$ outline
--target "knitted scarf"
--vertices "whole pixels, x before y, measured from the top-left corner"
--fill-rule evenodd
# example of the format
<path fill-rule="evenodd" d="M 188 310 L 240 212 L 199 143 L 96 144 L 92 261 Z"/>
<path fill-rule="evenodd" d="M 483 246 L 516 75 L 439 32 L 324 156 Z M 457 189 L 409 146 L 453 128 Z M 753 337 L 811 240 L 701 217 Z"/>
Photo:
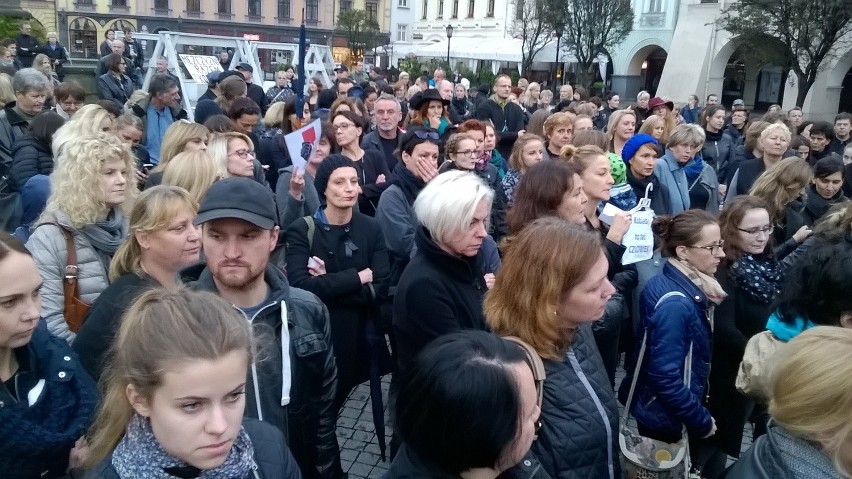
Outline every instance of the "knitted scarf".
<path fill-rule="evenodd" d="M 715 306 L 721 303 L 727 296 L 727 294 L 715 278 L 699 271 L 693 266 L 686 261 L 674 258 L 669 258 L 669 263 L 676 269 L 683 274 L 704 293 L 710 303 L 707 309 L 707 316 L 712 328 L 714 321 L 714 310 Z"/>
<path fill-rule="evenodd" d="M 392 184 L 397 185 L 404 194 L 409 205 L 413 205 L 414 201 L 421 190 L 425 187 L 425 183 L 408 170 L 402 162 L 399 162 L 394 169 L 393 174 Z"/>
<path fill-rule="evenodd" d="M 696 155 L 693 159 L 689 160 L 689 162 L 685 165 L 683 169 L 687 179 L 691 186 L 696 178 L 697 179 L 703 170 L 704 166 L 704 162 L 700 155 Z"/>
<path fill-rule="evenodd" d="M 113 452 L 112 464 L 119 476 L 129 478 L 168 479 L 175 477 L 188 477 L 204 479 L 223 478 L 244 478 L 249 475 L 254 464 L 254 448 L 248 435 L 243 428 L 231 448 L 224 463 L 215 469 L 199 470 L 171 456 L 163 450 L 153 433 L 148 419 L 138 415 L 134 415 L 127 427 L 126 434 Z"/>
<path fill-rule="evenodd" d="M 111 259 L 128 234 L 128 223 L 123 213 L 116 208 L 113 208 L 106 218 L 81 228 L 79 231 L 90 243 L 98 254 L 106 269 L 108 270 Z"/>
<path fill-rule="evenodd" d="M 770 304 L 780 292 L 780 288 L 783 277 L 783 271 L 780 262 L 770 258 L 758 258 L 750 254 L 744 254 L 739 260 L 733 263 L 731 268 L 738 287 L 744 291 L 751 299 L 760 304 Z"/>

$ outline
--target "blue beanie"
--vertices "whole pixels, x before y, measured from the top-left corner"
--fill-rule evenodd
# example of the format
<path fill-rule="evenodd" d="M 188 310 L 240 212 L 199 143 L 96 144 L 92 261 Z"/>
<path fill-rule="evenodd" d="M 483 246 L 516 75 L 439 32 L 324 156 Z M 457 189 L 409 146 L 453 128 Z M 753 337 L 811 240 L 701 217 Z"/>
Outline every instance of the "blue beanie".
<path fill-rule="evenodd" d="M 655 138 L 647 134 L 640 133 L 631 137 L 625 144 L 622 150 L 621 155 L 624 162 L 629 164 L 630 160 L 643 145 L 648 144 L 652 144 L 657 148 L 659 144 Z"/>

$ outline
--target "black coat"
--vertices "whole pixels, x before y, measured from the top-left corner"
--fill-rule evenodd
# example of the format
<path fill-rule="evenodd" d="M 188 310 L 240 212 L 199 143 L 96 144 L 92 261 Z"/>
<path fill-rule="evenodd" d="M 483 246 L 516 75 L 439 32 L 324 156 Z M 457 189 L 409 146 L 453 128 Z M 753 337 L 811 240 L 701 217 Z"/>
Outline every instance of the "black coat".
<path fill-rule="evenodd" d="M 776 222 L 772 235 L 776 246 L 775 253 L 778 259 L 781 260 L 798 247 L 799 243 L 792 237 L 800 228 L 806 224 L 803 215 L 801 214 L 802 204 L 799 200 L 795 200 L 785 207 L 784 216 L 781 222 Z"/>
<path fill-rule="evenodd" d="M 735 148 L 732 138 L 720 131 L 715 134 L 705 131 L 707 138 L 701 152 L 703 160 L 717 171 L 718 177 L 724 178 L 731 163 L 731 157 Z"/>
<path fill-rule="evenodd" d="M 32 67 L 33 61 L 36 55 L 42 52 L 37 39 L 31 35 L 26 35 L 20 34 L 15 38 L 15 42 L 17 50 L 17 57 L 20 61 L 23 67 L 26 68 Z"/>
<path fill-rule="evenodd" d="M 542 424 L 537 440 L 532 443 L 531 451 L 541 463 L 545 472 L 554 479 L 620 479 L 618 439 L 618 405 L 588 325 L 581 325 L 577 330 L 571 345 L 560 360 L 544 360 L 546 375 L 540 420 Z"/>
<path fill-rule="evenodd" d="M 16 141 L 24 137 L 28 132 L 29 123 L 14 111 L 15 102 L 10 102 L 4 108 L 0 109 L 0 174 L 6 175 L 11 167 L 13 158 L 11 153 L 12 148 Z"/>
<path fill-rule="evenodd" d="M 301 289 L 290 287 L 282 271 L 269 264 L 265 271 L 265 279 L 269 287 L 267 303 L 250 320 L 268 332 L 274 346 L 267 349 L 267 357 L 248 372 L 245 416 L 259 418 L 278 427 L 285 433 L 287 444 L 297 461 L 304 477 L 308 479 L 320 478 L 325 479 L 344 477 L 341 467 L 339 447 L 335 433 L 337 413 L 333 406 L 337 386 L 337 371 L 334 359 L 327 308 L 315 295 Z M 184 270 L 181 274 L 183 281 L 198 290 L 218 292 L 211 271 L 203 263 Z M 281 356 L 282 318 L 286 318 L 289 335 L 289 348 L 291 380 L 290 402 L 283 407 L 281 403 L 283 362 Z M 286 313 L 282 313 L 282 307 L 286 307 Z M 256 398 L 255 391 L 260 393 Z"/>
<path fill-rule="evenodd" d="M 420 226 L 415 237 L 415 244 L 418 250 L 406 267 L 397 286 L 393 307 L 393 328 L 397 344 L 395 353 L 399 370 L 405 370 L 413 359 L 431 340 L 448 333 L 463 329 L 487 330 L 482 307 L 482 300 L 487 289 L 484 281 L 483 258 L 481 250 L 475 257 L 463 258 L 451 255 L 437 245 L 425 228 Z"/>
<path fill-rule="evenodd" d="M 95 300 L 74 340 L 72 346 L 79 356 L 81 364 L 97 382 L 104 369 L 104 358 L 120 326 L 124 313 L 133 301 L 147 289 L 159 285 L 154 279 L 147 275 L 141 276 L 134 273 L 129 273 L 120 277 L 110 284 Z"/>
<path fill-rule="evenodd" d="M 445 472 L 424 460 L 404 444 L 394 458 L 387 473 L 382 479 L 460 479 L 461 476 Z M 500 477 L 506 479 L 551 479 L 542 466 L 529 452 L 519 464 L 503 473 Z"/>
<path fill-rule="evenodd" d="M 492 99 L 488 99 L 476 108 L 476 119 L 484 121 L 489 120 L 493 123 L 495 131 L 498 137 L 497 149 L 504 158 L 509 158 L 513 146 L 518 137 L 518 132 L 525 129 L 527 124 L 528 118 L 520 106 L 512 102 L 507 102 L 503 108 Z"/>
<path fill-rule="evenodd" d="M 247 86 L 247 92 L 246 96 L 251 99 L 260 107 L 262 116 L 265 113 L 268 107 L 268 100 L 264 91 L 261 86 L 250 82 Z"/>
<path fill-rule="evenodd" d="M 252 419 L 246 417 L 243 421 L 243 426 L 251 441 L 254 451 L 254 461 L 257 466 L 257 472 L 260 479 L 301 479 L 301 475 L 296 462 L 293 456 L 286 446 L 282 433 L 276 428 L 267 423 Z M 127 479 L 120 477 L 112 464 L 112 454 L 93 468 L 85 478 L 90 479 Z M 247 477 L 234 479 L 255 479 L 254 473 L 250 473 Z"/>
<path fill-rule="evenodd" d="M 21 191 L 26 182 L 33 176 L 40 174 L 49 176 L 53 172 L 54 162 L 50 145 L 29 135 L 27 135 L 16 141 L 12 148 L 12 153 L 13 159 L 11 167 L 9 185 L 12 191 Z"/>
<path fill-rule="evenodd" d="M 61 45 L 57 43 L 55 50 L 50 48 L 49 44 L 46 44 L 43 48 L 42 52 L 52 60 L 50 61 L 58 61 L 58 63 L 54 63 L 54 70 L 59 80 L 63 81 L 65 76 L 64 65 L 68 60 L 66 49 Z"/>
<path fill-rule="evenodd" d="M 107 100 L 111 101 L 123 111 L 125 103 L 126 103 L 134 91 L 134 87 L 130 78 L 126 75 L 121 74 L 121 79 L 118 79 L 111 71 L 98 77 L 98 82 L 97 86 L 98 92 L 98 97 L 102 100 Z"/>
<path fill-rule="evenodd" d="M 707 406 L 716 421 L 718 431 L 708 441 L 721 448 L 730 456 L 739 457 L 742 440 L 742 432 L 753 405 L 752 401 L 737 391 L 735 387 L 736 378 L 748 340 L 753 336 L 765 330 L 766 322 L 771 310 L 770 305 L 756 301 L 738 286 L 728 263 L 723 261 L 715 276 L 728 296 L 716 309 L 714 315 L 713 348 L 709 380 L 709 395 Z"/>
<path fill-rule="evenodd" d="M 315 293 L 328 308 L 331 327 L 331 335 L 338 368 L 338 390 L 346 394 L 357 385 L 369 379 L 370 353 L 367 342 L 367 330 L 369 322 L 376 331 L 380 317 L 380 305 L 387 300 L 390 276 L 389 261 L 385 242 L 376 219 L 354 212 L 349 224 L 339 226 L 322 224 L 314 218 L 315 228 L 313 238 L 309 240 L 307 223 L 302 217 L 289 225 L 285 234 L 288 278 L 294 286 Z M 308 273 L 308 263 L 311 256 L 317 256 L 325 262 L 326 274 L 314 277 Z M 369 267 L 373 274 L 373 282 L 362 285 L 357 272 Z M 385 346 L 383 351 L 388 369 L 390 364 L 389 355 Z"/>
<path fill-rule="evenodd" d="M 390 172 L 382 152 L 374 150 L 365 150 L 361 160 L 354 162 L 358 171 L 359 183 L 363 192 L 359 195 L 358 202 L 360 212 L 371 217 L 375 215 L 375 209 L 383 192 L 390 186 Z M 380 184 L 375 183 L 380 174 L 385 176 L 385 182 Z"/>
<path fill-rule="evenodd" d="M 844 195 L 842 188 L 831 199 L 827 200 L 820 195 L 816 190 L 814 185 L 810 185 L 807 192 L 807 199 L 801 213 L 805 222 L 808 226 L 812 226 L 826 214 L 831 207 L 837 204 L 844 203 L 849 200 Z"/>

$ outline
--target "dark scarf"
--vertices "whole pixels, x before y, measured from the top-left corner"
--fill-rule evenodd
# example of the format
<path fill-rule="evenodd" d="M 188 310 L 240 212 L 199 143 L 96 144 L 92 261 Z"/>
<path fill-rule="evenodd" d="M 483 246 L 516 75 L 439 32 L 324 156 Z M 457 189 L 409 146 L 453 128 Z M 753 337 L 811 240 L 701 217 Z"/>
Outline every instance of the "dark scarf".
<path fill-rule="evenodd" d="M 724 134 L 723 130 L 714 133 L 709 131 L 705 129 L 706 141 L 709 142 L 711 141 L 716 142 L 721 140 Z"/>
<path fill-rule="evenodd" d="M 731 268 L 738 287 L 744 291 L 752 300 L 760 304 L 770 304 L 779 293 L 783 274 L 781 263 L 772 258 L 764 257 L 756 257 L 750 254 L 743 254 L 740 259 L 732 264 Z"/>
<path fill-rule="evenodd" d="M 644 179 L 638 179 L 628 167 L 626 171 L 627 182 L 633 190 L 637 198 L 637 200 L 643 198 L 648 184 L 653 184 L 653 188 L 648 194 L 648 199 L 653 200 L 656 196 L 660 188 L 658 181 L 653 174 Z"/>
<path fill-rule="evenodd" d="M 152 432 L 149 420 L 135 414 L 129 423 L 124 437 L 113 452 L 112 464 L 120 477 L 130 478 L 169 479 L 174 477 L 183 478 L 229 478 L 240 479 L 248 477 L 254 465 L 254 448 L 248 435 L 243 428 L 231 448 L 225 462 L 217 468 L 209 470 L 200 470 L 173 457 L 164 451 Z"/>
<path fill-rule="evenodd" d="M 807 194 L 806 208 L 813 216 L 816 219 L 822 218 L 832 206 L 845 200 L 842 188 L 830 199 L 823 198 L 816 190 L 815 186 L 811 185 Z"/>
<path fill-rule="evenodd" d="M 128 227 L 126 219 L 124 215 L 120 210 L 113 208 L 105 219 L 97 221 L 93 224 L 83 227 L 79 231 L 90 243 L 98 254 L 106 269 L 108 270 L 111 259 L 114 254 L 121 245 L 126 237 L 128 232 Z"/>
<path fill-rule="evenodd" d="M 414 176 L 405 166 L 403 162 L 399 162 L 394 169 L 393 174 L 392 184 L 397 185 L 402 191 L 408 201 L 409 205 L 413 205 L 417 195 L 425 187 L 425 183 L 420 179 Z"/>

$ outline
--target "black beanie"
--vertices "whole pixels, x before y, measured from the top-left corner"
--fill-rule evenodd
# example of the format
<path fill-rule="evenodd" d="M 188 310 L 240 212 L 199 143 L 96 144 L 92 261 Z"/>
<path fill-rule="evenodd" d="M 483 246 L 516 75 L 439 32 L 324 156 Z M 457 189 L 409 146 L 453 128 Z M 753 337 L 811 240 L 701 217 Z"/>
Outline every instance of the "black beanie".
<path fill-rule="evenodd" d="M 317 169 L 314 179 L 314 185 L 322 204 L 325 204 L 325 193 L 329 179 L 333 171 L 339 168 L 346 167 L 356 168 L 355 163 L 347 157 L 341 154 L 332 154 L 323 159 Z"/>

